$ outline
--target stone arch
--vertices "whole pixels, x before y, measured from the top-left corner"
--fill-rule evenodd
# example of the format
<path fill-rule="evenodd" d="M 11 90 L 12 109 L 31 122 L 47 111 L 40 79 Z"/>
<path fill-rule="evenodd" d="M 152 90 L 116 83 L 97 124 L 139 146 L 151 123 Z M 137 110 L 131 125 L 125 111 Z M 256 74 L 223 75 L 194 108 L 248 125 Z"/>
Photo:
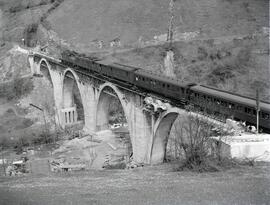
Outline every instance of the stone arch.
<path fill-rule="evenodd" d="M 67 124 L 72 124 L 77 122 L 78 121 L 82 121 L 83 123 L 85 122 L 84 111 L 85 109 L 83 104 L 82 97 L 81 87 L 79 82 L 79 78 L 75 71 L 74 71 L 68 67 L 64 72 L 62 76 L 62 104 L 61 102 L 62 110 L 62 123 Z"/>
<path fill-rule="evenodd" d="M 43 76 L 41 77 L 46 77 L 50 82 L 52 86 L 54 86 L 53 84 L 52 77 L 52 73 L 51 66 L 46 59 L 45 60 L 44 58 L 40 60 L 38 68 L 38 72 L 37 73 L 41 75 Z"/>
<path fill-rule="evenodd" d="M 120 127 L 117 129 L 112 129 L 112 134 L 104 139 L 113 144 L 118 144 L 113 150 L 110 148 L 106 151 L 109 156 L 108 164 L 113 164 L 118 161 L 123 159 L 130 160 L 130 157 L 136 155 L 134 152 L 134 139 L 132 136 L 130 121 L 129 110 L 129 102 L 125 98 L 125 94 L 114 85 L 108 82 L 100 86 L 99 91 L 97 94 L 96 109 L 96 130 L 99 131 L 105 129 L 110 129 L 110 125 L 117 123 L 120 123 Z M 124 121 L 128 127 L 121 125 Z"/>
<path fill-rule="evenodd" d="M 125 100 L 125 96 L 124 95 L 114 84 L 107 82 L 105 84 L 101 85 L 100 89 L 99 87 L 99 92 L 97 96 L 97 102 L 96 109 L 97 107 L 96 114 L 96 124 L 98 129 L 100 125 L 101 127 L 108 124 L 108 109 L 107 109 L 110 103 L 108 96 L 104 95 L 103 91 L 107 88 L 111 89 L 116 95 L 117 99 L 119 100 L 124 112 L 128 125 L 130 125 L 129 120 L 128 112 L 127 103 Z"/>
<path fill-rule="evenodd" d="M 48 61 L 44 58 L 41 58 L 37 65 L 36 70 L 36 75 L 37 73 L 39 78 L 33 78 L 33 81 L 35 88 L 38 92 L 33 92 L 33 97 L 31 100 L 32 103 L 39 106 L 45 111 L 47 117 L 51 116 L 49 117 L 55 116 L 55 108 L 54 89 L 55 85 L 53 80 L 53 76 L 51 68 L 51 66 Z"/>
<path fill-rule="evenodd" d="M 46 64 L 47 67 L 50 75 L 51 76 L 52 71 L 51 70 L 51 66 L 48 61 L 44 58 L 43 58 L 39 61 L 36 72 L 38 74 L 42 74 L 41 71 L 41 67 L 43 63 Z"/>
<path fill-rule="evenodd" d="M 176 119 L 180 114 L 184 114 L 185 111 L 178 108 L 171 108 L 171 109 L 161 114 L 157 120 L 154 127 L 154 135 L 152 147 L 151 152 L 151 163 L 154 164 L 162 163 L 164 160 L 168 139 L 172 126 Z"/>

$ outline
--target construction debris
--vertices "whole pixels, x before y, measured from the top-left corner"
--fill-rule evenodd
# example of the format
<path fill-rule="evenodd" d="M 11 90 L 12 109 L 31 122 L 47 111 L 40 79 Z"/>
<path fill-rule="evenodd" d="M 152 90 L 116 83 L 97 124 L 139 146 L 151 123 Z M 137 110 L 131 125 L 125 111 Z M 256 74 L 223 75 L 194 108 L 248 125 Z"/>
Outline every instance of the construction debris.
<path fill-rule="evenodd" d="M 154 97 L 147 96 L 149 97 L 145 97 L 144 101 L 145 107 L 146 109 L 151 110 L 155 112 L 160 111 L 166 111 L 168 108 L 165 102 L 164 104 L 161 100 L 153 98 Z"/>
<path fill-rule="evenodd" d="M 29 168 L 28 170 L 26 166 L 26 162 L 28 159 L 24 157 L 19 160 L 14 161 L 8 164 L 5 170 L 6 174 L 6 176 L 14 176 L 21 175 L 27 173 L 29 173 Z"/>
<path fill-rule="evenodd" d="M 52 153 L 53 158 L 50 163 L 51 169 L 52 171 L 57 172 L 77 170 L 90 169 L 123 169 L 127 167 L 126 164 L 130 163 L 132 154 L 132 148 L 128 130 L 124 127 L 113 129 L 113 133 L 111 130 L 102 131 L 92 135 L 87 135 L 83 137 L 78 137 L 68 140 L 64 141 L 62 145 Z"/>
<path fill-rule="evenodd" d="M 144 164 L 142 163 L 136 163 L 135 161 L 131 161 L 131 162 L 127 164 L 126 169 L 132 169 L 142 167 L 140 168 L 144 167 Z"/>

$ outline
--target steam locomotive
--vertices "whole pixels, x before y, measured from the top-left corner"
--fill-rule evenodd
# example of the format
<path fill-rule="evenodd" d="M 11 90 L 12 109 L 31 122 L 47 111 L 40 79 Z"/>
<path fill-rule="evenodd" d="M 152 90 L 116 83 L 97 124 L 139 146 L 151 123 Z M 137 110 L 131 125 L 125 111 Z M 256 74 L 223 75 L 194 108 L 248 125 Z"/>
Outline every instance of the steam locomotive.
<path fill-rule="evenodd" d="M 209 110 L 216 115 L 220 115 L 226 118 L 231 117 L 237 120 L 246 121 L 248 124 L 255 125 L 257 120 L 256 101 L 255 99 L 235 94 L 204 85 L 192 84 L 185 84 L 176 79 L 165 77 L 152 72 L 147 71 L 143 69 L 111 62 L 93 57 L 88 57 L 72 51 L 63 51 L 61 60 L 62 64 L 72 67 L 76 69 L 89 72 L 97 75 L 101 75 L 115 81 L 134 87 L 162 95 L 174 101 L 180 102 L 187 105 L 190 104 L 202 110 Z M 270 132 L 270 103 L 266 102 L 260 101 L 259 123 L 261 128 L 266 132 Z"/>

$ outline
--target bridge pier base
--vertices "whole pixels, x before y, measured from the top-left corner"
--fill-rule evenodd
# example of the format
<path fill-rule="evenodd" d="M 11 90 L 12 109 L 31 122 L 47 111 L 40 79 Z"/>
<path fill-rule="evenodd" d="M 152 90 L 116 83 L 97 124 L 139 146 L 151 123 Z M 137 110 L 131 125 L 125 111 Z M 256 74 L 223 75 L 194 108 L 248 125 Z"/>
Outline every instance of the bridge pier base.
<path fill-rule="evenodd" d="M 143 110 L 143 106 L 141 105 L 143 101 L 142 97 L 134 95 L 134 96 L 130 103 L 128 107 L 129 112 L 128 113 L 129 122 L 130 134 L 133 147 L 133 158 L 135 162 L 141 163 L 145 163 L 149 164 L 150 162 L 150 157 L 148 156 L 149 142 L 151 142 L 152 136 L 152 128 L 151 115 Z"/>
<path fill-rule="evenodd" d="M 60 113 L 61 111 L 60 118 L 61 124 L 64 128 L 66 125 L 70 125 L 76 123 L 77 123 L 77 112 L 76 107 L 69 107 L 71 108 L 67 108 L 61 109 Z"/>
<path fill-rule="evenodd" d="M 81 96 L 84 113 L 84 121 L 85 121 L 83 130 L 84 129 L 87 132 L 92 133 L 96 131 L 96 97 L 94 88 L 90 85 L 82 83 L 78 83 L 78 86 L 81 93 Z"/>

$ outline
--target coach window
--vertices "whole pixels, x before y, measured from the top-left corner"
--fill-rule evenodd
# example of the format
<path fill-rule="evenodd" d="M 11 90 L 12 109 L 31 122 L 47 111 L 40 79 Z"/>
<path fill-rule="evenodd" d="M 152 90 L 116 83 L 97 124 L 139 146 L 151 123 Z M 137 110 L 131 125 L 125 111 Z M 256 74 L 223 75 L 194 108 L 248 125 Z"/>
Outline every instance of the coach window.
<path fill-rule="evenodd" d="M 226 107 L 227 106 L 227 102 L 225 101 L 221 101 L 221 105 Z"/>
<path fill-rule="evenodd" d="M 126 76 L 128 76 L 128 72 L 126 72 Z"/>
<path fill-rule="evenodd" d="M 237 110 L 242 111 L 242 106 L 237 106 Z"/>
<path fill-rule="evenodd" d="M 145 81 L 144 77 L 143 76 L 142 80 Z"/>
<path fill-rule="evenodd" d="M 246 107 L 245 108 L 245 112 L 249 114 L 251 114 L 251 109 Z"/>
<path fill-rule="evenodd" d="M 270 119 L 270 118 L 269 114 L 268 114 L 264 112 L 262 112 L 262 118 L 267 120 Z"/>
<path fill-rule="evenodd" d="M 229 103 L 228 104 L 228 108 L 232 109 L 233 108 L 233 104 Z"/>

